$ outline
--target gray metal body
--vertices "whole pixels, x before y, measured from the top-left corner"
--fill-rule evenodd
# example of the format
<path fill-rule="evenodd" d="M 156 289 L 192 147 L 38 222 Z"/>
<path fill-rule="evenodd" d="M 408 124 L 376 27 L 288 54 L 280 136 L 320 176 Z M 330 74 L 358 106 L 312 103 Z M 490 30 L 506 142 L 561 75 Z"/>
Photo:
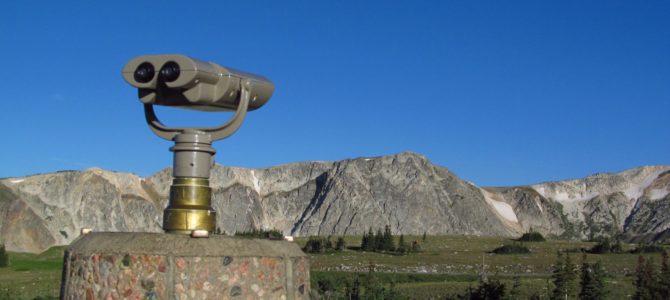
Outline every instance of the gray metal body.
<path fill-rule="evenodd" d="M 145 55 L 131 60 L 123 69 L 122 73 L 125 81 L 138 88 L 138 97 L 144 105 L 145 117 L 150 129 L 159 137 L 176 143 L 170 150 L 174 153 L 173 176 L 169 204 L 164 213 L 163 227 L 167 232 L 189 233 L 193 230 L 203 230 L 214 231 L 216 214 L 211 207 L 211 190 L 209 186 L 210 171 L 214 161 L 215 150 L 211 145 L 214 141 L 226 138 L 238 130 L 246 116 L 247 111 L 257 109 L 268 101 L 274 90 L 272 82 L 262 76 L 253 74 L 179 55 Z M 209 111 L 235 111 L 233 117 L 221 126 L 209 128 L 173 128 L 163 125 L 159 120 L 153 108 L 153 104 Z"/>
<path fill-rule="evenodd" d="M 254 110 L 265 104 L 274 93 L 274 84 L 265 77 L 212 63 L 206 62 L 181 55 L 145 55 L 132 59 L 123 69 L 122 73 L 125 80 L 132 85 L 138 88 L 139 100 L 146 104 L 155 104 L 207 111 L 233 111 L 238 107 L 242 84 L 245 80 L 251 93 L 248 110 Z M 161 80 L 158 70 L 162 71 L 168 64 L 177 64 L 179 71 L 179 76 L 171 81 Z M 139 67 L 144 64 L 152 66 L 154 72 L 153 76 L 148 76 L 147 81 L 140 81 L 134 76 Z"/>

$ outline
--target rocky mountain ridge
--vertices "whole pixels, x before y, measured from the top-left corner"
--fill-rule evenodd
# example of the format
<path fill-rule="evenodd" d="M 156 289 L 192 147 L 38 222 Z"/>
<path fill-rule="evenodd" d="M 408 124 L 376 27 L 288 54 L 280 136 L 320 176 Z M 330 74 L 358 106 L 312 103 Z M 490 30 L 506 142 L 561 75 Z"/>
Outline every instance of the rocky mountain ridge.
<path fill-rule="evenodd" d="M 334 162 L 303 162 L 262 169 L 246 169 L 216 165 L 212 171 L 213 206 L 218 215 L 217 228 L 228 233 L 256 228 L 278 229 L 289 235 L 323 235 L 360 234 L 368 229 L 390 225 L 393 232 L 408 234 L 457 234 L 515 236 L 532 229 L 553 236 L 577 239 L 586 239 L 602 235 L 619 236 L 629 240 L 664 240 L 670 237 L 670 166 L 643 167 L 612 174 L 598 174 L 584 178 L 516 187 L 482 188 L 461 179 L 447 169 L 434 165 L 423 156 L 408 152 L 384 157 L 352 159 Z M 90 169 L 85 171 L 73 171 L 0 179 L 0 241 L 13 251 L 39 252 L 51 246 L 68 244 L 77 236 L 81 228 L 92 228 L 98 231 L 138 231 L 159 232 L 171 180 L 171 169 L 166 169 L 146 178 L 132 174 Z"/>

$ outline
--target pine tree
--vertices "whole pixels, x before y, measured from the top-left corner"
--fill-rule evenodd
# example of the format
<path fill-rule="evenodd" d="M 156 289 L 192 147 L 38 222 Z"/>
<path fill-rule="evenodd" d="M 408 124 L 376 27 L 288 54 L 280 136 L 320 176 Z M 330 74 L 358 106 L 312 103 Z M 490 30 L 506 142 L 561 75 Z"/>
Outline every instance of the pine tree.
<path fill-rule="evenodd" d="M 385 227 L 382 242 L 383 240 L 382 249 L 385 251 L 395 251 L 395 247 L 393 239 L 393 236 L 389 225 L 386 225 Z"/>
<path fill-rule="evenodd" d="M 593 286 L 594 295 L 597 296 L 592 299 L 605 299 L 607 292 L 604 281 L 605 274 L 604 270 L 600 261 L 597 261 L 592 268 L 594 277 Z"/>
<path fill-rule="evenodd" d="M 556 264 L 554 266 L 552 270 L 552 279 L 554 287 L 549 299 L 556 300 L 564 299 L 567 287 L 567 281 L 565 277 L 566 273 L 565 272 L 566 267 L 562 252 L 558 251 L 557 256 Z"/>
<path fill-rule="evenodd" d="M 408 246 L 404 239 L 404 235 L 402 233 L 400 237 L 399 236 L 399 241 L 398 245 L 397 250 L 400 254 L 404 254 L 408 252 L 409 251 Z"/>
<path fill-rule="evenodd" d="M 475 291 L 471 293 L 470 299 L 495 300 L 500 300 L 504 299 L 505 293 L 505 285 L 497 280 L 490 280 L 485 282 L 481 280 L 479 287 Z"/>
<path fill-rule="evenodd" d="M 568 297 L 572 297 L 575 293 L 575 282 L 577 278 L 577 274 L 575 271 L 575 264 L 573 264 L 571 258 L 570 253 L 566 252 L 565 255 L 564 274 L 563 276 L 565 280 L 566 284 L 565 289 L 565 293 Z"/>
<path fill-rule="evenodd" d="M 586 260 L 586 255 L 584 255 L 581 270 L 579 299 L 584 300 L 598 300 L 605 299 L 604 274 L 601 264 L 599 261 L 594 264 L 589 264 Z"/>
<path fill-rule="evenodd" d="M 361 285 L 360 280 L 358 275 L 356 275 L 353 282 L 349 288 L 348 282 L 347 280 L 347 285 L 345 288 L 345 298 L 349 300 L 359 300 L 360 298 L 360 287 Z"/>
<path fill-rule="evenodd" d="M 4 244 L 0 244 L 0 267 L 8 267 L 9 265 L 9 257 L 5 249 L 5 248 Z"/>
<path fill-rule="evenodd" d="M 338 237 L 336 244 L 336 250 L 338 251 L 342 251 L 346 248 L 346 244 L 344 238 L 342 237 Z"/>
<path fill-rule="evenodd" d="M 361 241 L 360 250 L 365 251 L 366 251 L 369 246 L 369 239 L 367 233 L 366 234 L 364 231 L 363 236 Z"/>
<path fill-rule="evenodd" d="M 371 227 L 369 229 L 368 235 L 369 243 L 367 252 L 368 251 L 374 251 L 376 248 L 376 238 L 374 233 Z"/>
<path fill-rule="evenodd" d="M 368 273 L 365 278 L 363 283 L 364 287 L 364 292 L 361 298 L 364 299 L 383 299 L 384 289 L 381 283 L 375 275 L 375 266 L 371 261 L 368 266 Z"/>
<path fill-rule="evenodd" d="M 641 254 L 638 259 L 638 265 L 636 269 L 636 279 L 635 283 L 636 291 L 632 299 L 639 300 L 651 300 L 655 299 L 654 295 L 655 289 L 655 273 L 652 260 L 646 260 Z"/>
<path fill-rule="evenodd" d="M 572 262 L 569 253 L 564 254 L 558 250 L 556 263 L 552 271 L 552 279 L 554 287 L 551 291 L 550 299 L 564 299 L 574 294 L 574 283 L 576 276 L 574 269 L 575 267 Z"/>
<path fill-rule="evenodd" d="M 395 281 L 391 281 L 388 289 L 384 295 L 383 299 L 393 300 L 402 298 L 401 297 L 401 294 L 398 292 Z"/>
<path fill-rule="evenodd" d="M 363 251 L 374 251 L 376 247 L 375 242 L 375 236 L 373 231 L 371 227 L 370 226 L 368 233 L 364 235 L 364 239 L 361 247 Z"/>
<path fill-rule="evenodd" d="M 513 285 L 510 291 L 508 299 L 511 300 L 515 300 L 520 299 L 520 288 L 521 284 L 520 282 L 520 278 L 518 274 L 515 274 L 513 278 Z"/>
<path fill-rule="evenodd" d="M 660 275 L 659 273 L 657 286 L 658 288 L 658 295 L 663 299 L 670 299 L 670 266 L 668 260 L 668 254 L 665 250 L 662 253 L 662 261 Z"/>
<path fill-rule="evenodd" d="M 381 229 L 378 229 L 377 232 L 374 237 L 374 250 L 377 251 L 383 251 L 384 243 L 384 237 L 383 233 Z"/>

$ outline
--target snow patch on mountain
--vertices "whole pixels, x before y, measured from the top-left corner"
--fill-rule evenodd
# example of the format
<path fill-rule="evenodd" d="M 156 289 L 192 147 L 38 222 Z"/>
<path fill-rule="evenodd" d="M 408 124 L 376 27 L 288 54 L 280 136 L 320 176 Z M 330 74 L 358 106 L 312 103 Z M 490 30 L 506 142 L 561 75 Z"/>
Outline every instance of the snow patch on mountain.
<path fill-rule="evenodd" d="M 549 198 L 562 203 L 567 204 L 589 200 L 599 195 L 606 195 L 618 193 L 623 193 L 629 200 L 634 201 L 641 197 L 646 189 L 657 179 L 660 174 L 669 170 L 668 166 L 658 166 L 654 167 L 646 167 L 628 170 L 620 173 L 603 173 L 590 176 L 583 179 L 561 181 L 559 182 L 548 182 L 530 186 L 544 197 Z"/>
<path fill-rule="evenodd" d="M 497 213 L 501 216 L 506 220 L 515 223 L 519 222 L 517 217 L 512 206 L 503 201 L 497 200 L 495 199 L 495 195 L 481 188 L 481 190 L 487 203 L 493 207 Z"/>
<path fill-rule="evenodd" d="M 650 200 L 659 200 L 665 197 L 670 193 L 668 190 L 662 189 L 653 189 L 649 192 L 649 196 Z"/>
<path fill-rule="evenodd" d="M 257 193 L 257 194 L 261 195 L 260 182 L 257 176 L 256 175 L 254 170 L 251 170 L 251 173 L 252 181 L 254 189 Z"/>

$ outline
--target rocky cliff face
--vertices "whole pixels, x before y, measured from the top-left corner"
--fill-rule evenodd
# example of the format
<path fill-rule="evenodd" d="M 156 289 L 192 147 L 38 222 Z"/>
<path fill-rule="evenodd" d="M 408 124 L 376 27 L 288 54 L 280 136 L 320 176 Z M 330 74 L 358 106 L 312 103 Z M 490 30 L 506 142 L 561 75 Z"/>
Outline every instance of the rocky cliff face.
<path fill-rule="evenodd" d="M 545 234 L 570 238 L 587 238 L 600 235 L 620 235 L 633 240 L 666 239 L 670 225 L 670 166 L 645 167 L 614 174 L 599 174 L 582 179 L 538 184 L 533 186 L 500 188 L 481 188 L 462 180 L 445 168 L 433 165 L 424 157 L 413 153 L 402 153 L 397 155 L 374 158 L 363 158 L 333 162 L 305 162 L 263 169 L 249 169 L 215 166 L 212 173 L 213 205 L 218 214 L 217 227 L 228 233 L 256 228 L 278 229 L 289 235 L 321 235 L 360 234 L 368 229 L 390 225 L 394 232 L 409 234 L 464 234 L 516 236 L 532 228 Z M 39 252 L 51 246 L 67 244 L 77 236 L 81 228 L 92 228 L 98 231 L 161 231 L 162 209 L 166 206 L 172 171 L 167 169 L 147 178 L 141 178 L 133 174 L 92 169 L 81 172 L 63 172 L 0 180 L 0 240 L 12 251 Z"/>
<path fill-rule="evenodd" d="M 524 230 L 532 229 L 546 234 L 565 238 L 590 239 L 602 236 L 615 236 L 634 241 L 665 239 L 666 231 L 670 226 L 670 218 L 667 214 L 670 208 L 670 166 L 653 166 L 633 169 L 614 174 L 598 174 L 582 179 L 543 183 L 525 187 L 500 188 L 492 189 L 513 207 Z"/>

